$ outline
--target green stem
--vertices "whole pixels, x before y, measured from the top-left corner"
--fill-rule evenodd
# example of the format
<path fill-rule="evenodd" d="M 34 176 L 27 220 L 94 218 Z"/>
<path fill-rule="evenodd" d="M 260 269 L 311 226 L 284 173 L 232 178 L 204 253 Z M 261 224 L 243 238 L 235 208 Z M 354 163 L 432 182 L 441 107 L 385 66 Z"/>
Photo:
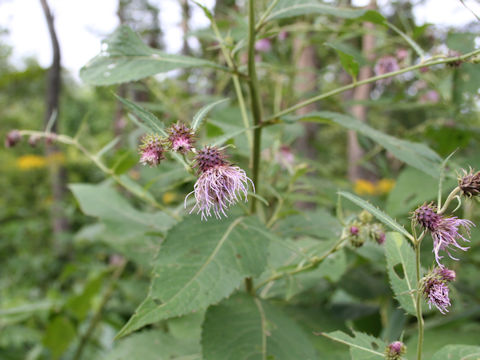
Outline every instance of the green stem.
<path fill-rule="evenodd" d="M 249 86 L 251 98 L 251 104 L 254 123 L 254 126 L 258 126 L 254 130 L 253 146 L 252 151 L 252 180 L 257 193 L 259 190 L 259 168 L 261 144 L 261 135 L 262 129 L 260 125 L 262 124 L 262 106 L 259 92 L 259 88 L 255 62 L 255 40 L 256 36 L 255 23 L 255 5 L 253 0 L 249 0 L 249 12 L 248 16 L 249 20 L 248 51 L 248 64 Z M 251 205 L 251 212 L 255 214 L 256 208 L 256 198 L 252 198 Z"/>
<path fill-rule="evenodd" d="M 276 123 L 273 120 L 277 119 L 282 116 L 286 115 L 306 106 L 331 96 L 336 95 L 362 85 L 374 82 L 383 79 L 395 76 L 414 70 L 435 65 L 447 63 L 454 61 L 464 61 L 480 53 L 480 49 L 476 50 L 461 56 L 451 57 L 447 57 L 443 59 L 431 61 L 432 59 L 420 63 L 400 70 L 377 76 L 376 76 L 344 86 L 308 99 L 275 114 L 266 119 L 265 125 Z"/>
<path fill-rule="evenodd" d="M 422 360 L 422 352 L 424 332 L 424 322 L 422 314 L 422 293 L 420 290 L 420 278 L 421 272 L 420 274 L 421 269 L 420 264 L 420 247 L 421 241 L 415 239 L 415 247 L 414 245 L 416 260 L 416 271 L 417 285 L 416 304 L 418 331 L 417 357 L 417 360 Z"/>
<path fill-rule="evenodd" d="M 438 214 L 443 214 L 441 213 L 445 212 L 452 200 L 456 197 L 458 192 L 461 190 L 460 187 L 456 186 L 458 187 L 454 188 L 445 201 L 444 205 L 438 210 Z"/>
<path fill-rule="evenodd" d="M 119 279 L 125 268 L 127 261 L 124 260 L 116 269 L 112 276 L 111 280 L 108 287 L 103 296 L 101 302 L 88 327 L 85 333 L 81 336 L 79 344 L 77 348 L 73 357 L 73 360 L 80 360 L 82 356 L 85 346 L 88 342 L 92 335 L 96 327 L 100 321 L 102 317 L 103 310 L 113 294 L 117 283 Z"/>
<path fill-rule="evenodd" d="M 214 19 L 212 17 L 211 24 L 212 28 L 219 43 L 222 53 L 229 68 L 233 71 L 232 78 L 241 113 L 242 121 L 246 129 L 250 128 L 250 125 L 246 108 L 245 102 L 241 88 L 239 76 L 236 72 L 237 70 L 236 66 L 228 50 L 225 46 L 225 43 L 223 38 Z M 253 141 L 251 133 L 248 130 L 246 133 L 247 138 L 250 148 L 253 146 Z"/>
<path fill-rule="evenodd" d="M 274 8 L 277 4 L 279 0 L 273 0 L 267 9 L 262 15 L 260 19 L 255 27 L 255 31 L 258 32 L 263 26 L 264 25 L 267 18 L 270 14 Z"/>
<path fill-rule="evenodd" d="M 114 173 L 113 169 L 110 169 L 101 161 L 99 157 L 91 153 L 75 138 L 64 135 L 55 134 L 55 141 L 68 145 L 74 146 L 96 165 L 101 171 L 112 178 L 117 183 L 128 191 L 133 195 L 155 207 L 163 211 L 177 220 L 181 219 L 179 216 L 173 213 L 154 199 L 144 195 L 133 189 L 121 179 L 121 177 Z M 50 133 L 37 131 L 21 130 L 20 135 L 33 135 L 42 138 L 47 138 L 53 135 Z"/>

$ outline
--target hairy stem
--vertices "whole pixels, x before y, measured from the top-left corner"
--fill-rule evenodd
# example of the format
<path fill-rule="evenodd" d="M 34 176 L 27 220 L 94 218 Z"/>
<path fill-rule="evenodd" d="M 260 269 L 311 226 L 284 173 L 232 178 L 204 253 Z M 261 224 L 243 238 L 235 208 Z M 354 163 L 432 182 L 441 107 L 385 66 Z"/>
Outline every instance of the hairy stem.
<path fill-rule="evenodd" d="M 259 185 L 258 186 L 261 141 L 261 135 L 262 129 L 260 125 L 262 124 L 262 106 L 259 92 L 259 88 L 255 62 L 255 40 L 256 36 L 255 23 L 255 2 L 250 0 L 248 10 L 249 25 L 248 48 L 248 65 L 249 85 L 251 101 L 251 105 L 255 129 L 254 130 L 254 134 L 252 152 L 252 179 L 256 190 L 258 193 Z M 256 208 L 256 198 L 252 198 L 251 205 L 251 212 L 255 214 Z"/>
<path fill-rule="evenodd" d="M 476 50 L 461 56 L 447 57 L 437 60 L 429 59 L 424 62 L 396 71 L 373 77 L 344 86 L 316 96 L 299 103 L 275 114 L 266 119 L 265 125 L 275 123 L 275 120 L 282 116 L 286 115 L 315 102 L 360 86 L 366 84 L 405 73 L 409 71 L 440 64 L 448 63 L 454 61 L 464 61 L 476 55 L 480 54 L 480 49 Z"/>
<path fill-rule="evenodd" d="M 422 314 L 422 293 L 420 290 L 420 275 L 421 277 L 420 268 L 420 248 L 421 240 L 415 238 L 415 247 L 414 245 L 416 260 L 416 271 L 417 285 L 416 304 L 418 331 L 417 357 L 417 360 L 422 360 L 422 352 L 424 332 L 424 322 Z"/>
<path fill-rule="evenodd" d="M 458 187 L 454 188 L 445 201 L 444 205 L 438 210 L 438 214 L 443 214 L 441 213 L 445 212 L 452 200 L 456 197 L 457 197 L 458 192 L 461 190 L 460 187 L 456 186 Z M 439 205 L 440 207 L 440 204 Z"/>

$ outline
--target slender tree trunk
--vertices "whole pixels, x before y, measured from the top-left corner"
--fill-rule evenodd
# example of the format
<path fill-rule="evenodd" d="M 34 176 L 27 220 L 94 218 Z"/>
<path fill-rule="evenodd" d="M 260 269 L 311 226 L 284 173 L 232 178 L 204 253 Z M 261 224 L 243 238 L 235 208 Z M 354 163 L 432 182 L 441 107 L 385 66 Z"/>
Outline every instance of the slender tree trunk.
<path fill-rule="evenodd" d="M 182 54 L 187 56 L 191 54 L 191 50 L 188 41 L 188 37 L 187 35 L 189 31 L 190 8 L 189 1 L 189 0 L 180 0 L 180 1 L 182 12 L 181 29 L 182 27 L 183 37 Z"/>
<path fill-rule="evenodd" d="M 59 109 L 59 100 L 61 88 L 61 55 L 60 48 L 54 24 L 54 18 L 48 5 L 47 0 L 40 0 L 46 20 L 51 40 L 53 56 L 52 64 L 49 71 L 47 80 L 45 124 L 47 125 L 53 115 L 56 119 L 51 127 L 52 134 L 57 132 Z M 56 238 L 63 232 L 69 229 L 68 220 L 64 214 L 63 201 L 66 193 L 67 173 L 66 169 L 59 160 L 62 158 L 55 155 L 60 154 L 59 149 L 53 144 L 47 142 L 46 147 L 46 155 L 50 157 L 50 170 L 52 194 L 53 202 L 52 200 L 51 215 L 53 231 Z"/>
<path fill-rule="evenodd" d="M 310 44 L 306 45 L 304 39 L 300 37 L 294 39 L 294 53 L 293 51 L 294 60 L 297 64 L 297 72 L 294 87 L 296 94 L 303 95 L 314 91 L 316 87 L 316 59 L 315 46 Z M 305 123 L 304 126 L 304 134 L 296 143 L 297 149 L 306 156 L 312 159 L 316 158 L 316 151 L 314 145 L 316 134 L 318 128 L 317 124 Z M 311 104 L 296 111 L 297 115 L 304 115 L 317 109 L 315 104 Z"/>
<path fill-rule="evenodd" d="M 353 131 L 348 131 L 348 176 L 350 181 L 355 181 L 359 179 L 371 179 L 375 177 L 373 174 L 359 164 L 364 155 L 364 152 L 359 143 L 357 133 Z M 374 29 L 374 24 L 366 22 L 364 25 L 365 33 L 362 39 L 362 51 L 366 59 L 372 62 L 374 58 L 375 38 L 373 33 Z M 368 100 L 371 92 L 372 84 L 365 84 L 354 89 L 353 94 L 353 100 L 357 102 Z M 351 111 L 354 117 L 363 122 L 367 122 L 367 106 L 360 104 L 352 106 Z M 370 63 L 360 69 L 358 79 L 360 81 L 372 76 L 372 68 Z M 371 0 L 367 8 L 370 9 L 377 9 L 376 0 Z"/>

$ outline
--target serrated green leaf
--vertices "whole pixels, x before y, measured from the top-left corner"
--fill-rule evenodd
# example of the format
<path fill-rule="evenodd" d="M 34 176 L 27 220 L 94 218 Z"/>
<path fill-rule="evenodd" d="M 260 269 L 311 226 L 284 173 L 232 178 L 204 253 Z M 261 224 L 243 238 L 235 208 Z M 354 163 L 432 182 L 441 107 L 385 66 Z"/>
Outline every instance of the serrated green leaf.
<path fill-rule="evenodd" d="M 362 9 L 356 9 L 344 8 L 328 5 L 316 0 L 280 0 L 266 19 L 266 21 L 277 19 L 282 19 L 296 16 L 317 14 L 318 15 L 330 15 L 343 18 L 356 18 L 365 14 L 366 11 Z"/>
<path fill-rule="evenodd" d="M 383 341 L 370 335 L 359 332 L 353 332 L 353 337 L 340 331 L 336 331 L 329 333 L 322 333 L 318 334 L 330 339 L 344 344 L 350 347 L 350 351 L 352 360 L 377 360 L 384 357 L 384 352 L 386 345 Z"/>
<path fill-rule="evenodd" d="M 102 358 L 104 360 L 183 360 L 201 360 L 201 350 L 199 344 L 192 342 L 187 339 L 179 339 L 172 336 L 161 331 L 144 331 L 116 342 L 112 351 Z"/>
<path fill-rule="evenodd" d="M 268 230 L 254 217 L 243 217 L 202 222 L 199 216 L 190 216 L 169 231 L 156 260 L 150 291 L 146 299 L 118 335 L 123 336 L 143 326 L 162 320 L 199 310 L 228 296 L 248 276 L 258 276 L 265 269 L 268 246 Z"/>
<path fill-rule="evenodd" d="M 133 81 L 157 74 L 167 72 L 173 70 L 194 67 L 202 67 L 221 68 L 214 63 L 204 60 L 196 58 L 178 55 L 167 54 L 161 51 L 151 48 L 144 44 L 138 35 L 126 26 L 121 26 L 102 43 L 102 52 L 87 63 L 80 71 L 80 77 L 86 83 L 92 85 L 109 85 Z"/>
<path fill-rule="evenodd" d="M 289 318 L 279 309 L 269 303 L 245 294 L 239 294 L 229 299 L 224 301 L 218 305 L 210 307 L 206 314 L 202 334 L 202 347 L 204 360 L 264 360 L 268 359 L 283 360 L 301 359 L 306 360 L 318 359 L 316 352 L 305 333 L 294 321 Z"/>
<path fill-rule="evenodd" d="M 396 298 L 404 310 L 411 315 L 416 315 L 416 294 L 417 286 L 416 273 L 415 254 L 413 249 L 401 234 L 389 232 L 386 237 L 385 246 L 385 254 L 387 262 L 387 270 L 391 286 Z"/>
<path fill-rule="evenodd" d="M 432 356 L 431 360 L 476 360 L 480 359 L 480 346 L 458 345 L 447 345 L 442 348 Z"/>
<path fill-rule="evenodd" d="M 295 120 L 324 123 L 326 118 L 344 127 L 355 131 L 363 135 L 368 137 L 386 149 L 399 159 L 433 177 L 437 179 L 440 173 L 440 168 L 442 160 L 440 156 L 426 145 L 420 143 L 416 143 L 396 138 L 381 132 L 371 127 L 364 123 L 357 120 L 351 116 L 332 112 L 325 111 L 323 112 L 314 112 L 298 117 L 294 117 Z"/>
<path fill-rule="evenodd" d="M 338 194 L 344 197 L 353 202 L 357 205 L 366 210 L 390 228 L 402 234 L 412 240 L 412 235 L 408 233 L 408 232 L 403 226 L 399 224 L 393 219 L 388 215 L 373 205 L 357 196 L 348 192 L 343 191 L 339 191 Z"/>
<path fill-rule="evenodd" d="M 229 100 L 227 97 L 226 99 L 222 99 L 214 102 L 203 107 L 197 112 L 193 118 L 192 123 L 192 128 L 194 131 L 198 129 L 202 123 L 203 120 L 214 107 L 224 102 Z"/>
<path fill-rule="evenodd" d="M 121 97 L 115 94 L 115 97 L 126 106 L 127 109 L 134 115 L 140 119 L 139 126 L 154 133 L 159 133 L 164 136 L 168 136 L 167 135 L 164 129 L 164 124 L 153 114 L 147 110 L 143 108 L 137 104 L 127 99 Z"/>

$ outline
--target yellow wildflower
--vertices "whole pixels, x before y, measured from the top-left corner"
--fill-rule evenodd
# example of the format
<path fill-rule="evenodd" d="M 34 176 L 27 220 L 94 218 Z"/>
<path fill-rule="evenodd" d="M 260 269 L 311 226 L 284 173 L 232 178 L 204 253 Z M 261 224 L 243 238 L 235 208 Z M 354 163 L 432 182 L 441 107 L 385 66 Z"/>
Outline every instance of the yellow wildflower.
<path fill-rule="evenodd" d="M 177 197 L 175 193 L 171 192 L 166 192 L 165 194 L 164 192 L 162 199 L 164 203 L 168 205 L 169 204 L 175 201 Z"/>
<path fill-rule="evenodd" d="M 377 193 L 380 194 L 386 194 L 390 192 L 392 190 L 395 185 L 395 180 L 391 179 L 381 179 L 377 184 Z"/>
<path fill-rule="evenodd" d="M 45 167 L 47 162 L 46 161 L 45 157 L 40 156 L 36 155 L 26 155 L 19 157 L 17 160 L 17 165 L 20 169 L 25 171 L 27 170 L 43 168 Z"/>
<path fill-rule="evenodd" d="M 363 179 L 359 179 L 355 181 L 354 190 L 358 195 L 374 195 L 376 192 L 375 184 L 367 180 Z"/>

